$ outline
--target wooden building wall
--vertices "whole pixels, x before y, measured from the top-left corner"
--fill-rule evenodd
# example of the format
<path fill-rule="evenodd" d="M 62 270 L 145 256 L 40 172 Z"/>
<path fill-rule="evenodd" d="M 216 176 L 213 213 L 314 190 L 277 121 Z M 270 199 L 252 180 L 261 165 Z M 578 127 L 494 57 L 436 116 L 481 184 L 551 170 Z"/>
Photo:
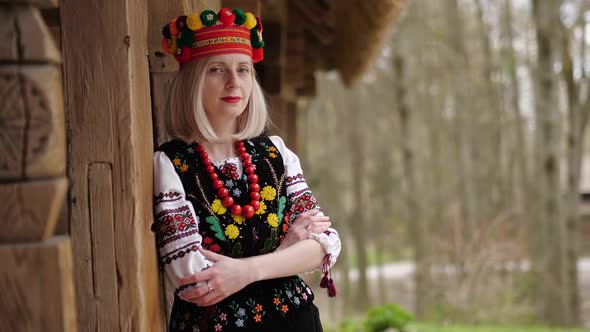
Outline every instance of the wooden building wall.
<path fill-rule="evenodd" d="M 66 169 L 66 154 L 62 86 L 60 66 L 61 56 L 40 13 L 39 7 L 56 8 L 57 0 L 40 0 L 18 1 L 0 1 L 0 34 L 3 38 L 0 48 L 0 185 L 0 255 L 2 259 L 0 266 L 0 331 L 76 331 L 76 316 L 72 266 L 72 245 L 68 236 L 55 236 L 55 228 L 67 188 Z"/>

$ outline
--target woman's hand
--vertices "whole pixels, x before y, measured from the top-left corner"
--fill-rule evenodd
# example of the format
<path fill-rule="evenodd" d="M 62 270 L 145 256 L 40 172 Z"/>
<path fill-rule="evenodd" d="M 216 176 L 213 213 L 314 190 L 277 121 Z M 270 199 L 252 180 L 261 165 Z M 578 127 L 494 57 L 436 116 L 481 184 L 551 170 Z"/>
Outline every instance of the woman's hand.
<path fill-rule="evenodd" d="M 331 225 L 331 223 L 328 216 L 324 216 L 318 209 L 314 209 L 302 213 L 294 220 L 285 237 L 285 238 L 277 250 L 282 250 L 302 240 L 309 238 L 309 235 L 313 233 L 317 234 L 326 231 Z"/>
<path fill-rule="evenodd" d="M 200 251 L 206 258 L 213 262 L 213 266 L 207 269 L 182 279 L 178 281 L 180 285 L 202 282 L 200 286 L 182 291 L 179 295 L 182 300 L 190 302 L 200 306 L 209 306 L 217 303 L 240 290 L 255 280 L 254 271 L 250 270 L 246 260 L 232 258 L 201 248 Z"/>

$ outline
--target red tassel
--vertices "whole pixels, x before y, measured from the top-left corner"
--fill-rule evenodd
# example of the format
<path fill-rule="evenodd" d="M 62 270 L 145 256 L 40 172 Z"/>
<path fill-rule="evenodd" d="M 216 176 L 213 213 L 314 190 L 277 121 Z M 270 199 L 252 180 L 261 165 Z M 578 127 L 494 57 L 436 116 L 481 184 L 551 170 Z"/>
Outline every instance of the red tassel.
<path fill-rule="evenodd" d="M 329 283 L 328 279 L 328 275 L 329 274 L 325 273 L 321 280 L 320 284 L 320 288 L 327 288 Z"/>
<path fill-rule="evenodd" d="M 337 291 L 332 279 L 329 279 L 328 284 L 328 296 L 331 297 L 335 297 L 337 295 Z"/>

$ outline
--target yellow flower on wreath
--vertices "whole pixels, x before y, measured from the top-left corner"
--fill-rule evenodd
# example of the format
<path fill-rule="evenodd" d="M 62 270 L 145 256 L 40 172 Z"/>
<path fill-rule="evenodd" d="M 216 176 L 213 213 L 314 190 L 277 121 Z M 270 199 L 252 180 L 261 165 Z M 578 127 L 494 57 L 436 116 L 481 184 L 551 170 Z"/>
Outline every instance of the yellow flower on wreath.
<path fill-rule="evenodd" d="M 262 199 L 264 200 L 271 201 L 275 199 L 276 195 L 276 189 L 270 186 L 265 186 L 260 193 Z"/>
<path fill-rule="evenodd" d="M 179 158 L 175 158 L 173 161 L 173 164 L 176 166 L 180 166 L 182 163 L 180 159 Z"/>
<path fill-rule="evenodd" d="M 188 170 L 189 166 L 186 164 L 182 164 L 180 167 L 181 172 L 186 172 Z"/>
<path fill-rule="evenodd" d="M 237 238 L 239 234 L 239 230 L 238 227 L 232 224 L 231 224 L 227 226 L 225 230 L 225 234 L 228 238 L 233 240 L 233 239 Z"/>
<path fill-rule="evenodd" d="M 213 211 L 214 212 L 220 215 L 223 215 L 227 210 L 225 206 L 224 207 L 220 199 L 215 199 L 212 204 L 211 207 Z"/>
<path fill-rule="evenodd" d="M 278 222 L 279 222 L 277 214 L 273 213 L 270 213 L 267 217 L 267 221 L 270 226 L 274 228 L 277 228 L 278 226 Z"/>
<path fill-rule="evenodd" d="M 259 201 L 260 205 L 259 209 L 254 213 L 259 215 L 262 214 L 264 214 L 266 211 L 267 207 L 265 203 L 263 202 L 265 201 Z"/>
<path fill-rule="evenodd" d="M 233 219 L 236 223 L 241 225 L 245 220 L 245 217 L 241 215 L 238 215 L 232 214 L 232 217 Z"/>

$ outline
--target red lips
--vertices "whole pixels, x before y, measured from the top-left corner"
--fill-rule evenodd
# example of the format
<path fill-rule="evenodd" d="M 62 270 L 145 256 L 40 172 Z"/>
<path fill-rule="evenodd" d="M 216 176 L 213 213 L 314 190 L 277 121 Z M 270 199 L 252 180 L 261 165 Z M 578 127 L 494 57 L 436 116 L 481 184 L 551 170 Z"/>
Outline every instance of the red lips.
<path fill-rule="evenodd" d="M 241 99 L 241 97 L 235 96 L 227 96 L 229 97 L 220 98 L 226 102 L 231 103 L 236 103 L 240 101 Z"/>

